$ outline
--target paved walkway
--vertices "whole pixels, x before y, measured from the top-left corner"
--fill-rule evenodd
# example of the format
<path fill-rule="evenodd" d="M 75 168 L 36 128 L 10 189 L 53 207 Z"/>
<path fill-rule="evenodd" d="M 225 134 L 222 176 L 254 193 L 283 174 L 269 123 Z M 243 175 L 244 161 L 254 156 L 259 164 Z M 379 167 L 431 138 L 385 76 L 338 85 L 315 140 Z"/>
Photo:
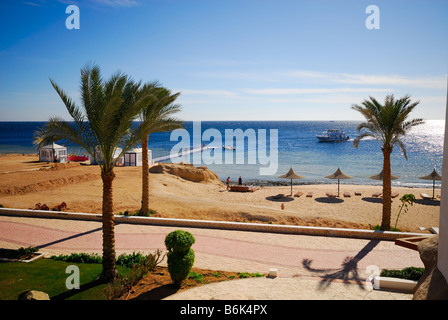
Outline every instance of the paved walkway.
<path fill-rule="evenodd" d="M 166 299 L 268 299 L 284 300 L 297 299 L 412 299 L 412 294 L 396 293 L 378 290 L 372 290 L 365 285 L 370 273 L 366 271 L 368 266 L 376 266 L 380 269 L 400 269 L 411 266 L 423 267 L 418 252 L 395 245 L 393 241 L 385 241 L 313 236 L 192 228 L 183 228 L 126 224 L 116 224 L 116 254 L 136 252 L 151 253 L 158 249 L 165 250 L 164 239 L 169 232 L 178 229 L 187 230 L 195 236 L 196 241 L 193 247 L 196 257 L 194 267 L 226 271 L 267 273 L 271 267 L 277 269 L 279 275 L 276 279 L 264 278 L 256 278 L 217 283 L 194 288 L 171 296 Z M 37 247 L 47 255 L 77 252 L 101 252 L 102 242 L 101 222 L 84 221 L 0 216 L 0 248 L 15 248 L 29 246 Z"/>

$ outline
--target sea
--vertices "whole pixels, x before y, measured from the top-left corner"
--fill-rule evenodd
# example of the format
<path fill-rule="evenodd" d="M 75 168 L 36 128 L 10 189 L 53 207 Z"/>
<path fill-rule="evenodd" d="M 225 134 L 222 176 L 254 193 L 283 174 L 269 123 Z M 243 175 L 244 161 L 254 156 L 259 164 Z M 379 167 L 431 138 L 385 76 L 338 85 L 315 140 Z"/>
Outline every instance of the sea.
<path fill-rule="evenodd" d="M 154 158 L 176 155 L 164 162 L 183 162 L 192 163 L 196 166 L 205 166 L 216 173 L 223 182 L 229 177 L 232 183 L 237 181 L 240 175 L 244 184 L 265 185 L 288 185 L 292 182 L 278 177 L 291 169 L 305 178 L 293 180 L 293 185 L 308 184 L 330 184 L 338 182 L 325 178 L 340 168 L 343 173 L 353 178 L 346 180 L 340 180 L 340 184 L 358 184 L 381 185 L 381 181 L 368 178 L 381 172 L 383 164 L 383 156 L 379 142 L 374 139 L 362 139 L 357 149 L 353 144 L 353 139 L 360 133 L 356 130 L 361 121 L 203 121 L 201 122 L 185 122 L 182 130 L 154 133 L 149 136 L 149 147 Z M 407 160 L 397 145 L 394 149 L 391 158 L 392 174 L 399 177 L 391 182 L 393 186 L 422 187 L 432 187 L 434 182 L 418 178 L 429 174 L 435 169 L 441 176 L 445 122 L 441 120 L 428 120 L 422 125 L 413 128 L 402 140 L 407 152 Z M 0 153 L 18 153 L 23 154 L 38 153 L 32 142 L 34 131 L 46 122 L 0 122 Z M 336 143 L 320 143 L 315 136 L 329 129 L 342 129 L 349 137 L 349 141 Z M 75 145 L 65 144 L 70 154 L 82 155 L 84 151 Z M 202 146 L 214 146 L 206 150 L 177 156 L 186 150 L 192 150 Z M 234 147 L 236 150 L 223 149 L 222 146 Z M 440 181 L 436 181 L 436 187 L 440 187 Z"/>

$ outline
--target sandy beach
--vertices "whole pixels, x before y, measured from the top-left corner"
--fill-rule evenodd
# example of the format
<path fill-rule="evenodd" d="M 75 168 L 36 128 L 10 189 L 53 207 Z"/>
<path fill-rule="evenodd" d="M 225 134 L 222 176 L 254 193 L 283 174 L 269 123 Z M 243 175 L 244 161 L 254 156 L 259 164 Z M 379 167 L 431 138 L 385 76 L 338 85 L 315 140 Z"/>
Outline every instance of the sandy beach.
<path fill-rule="evenodd" d="M 372 197 L 373 193 L 381 191 L 380 181 L 377 185 L 350 185 L 345 181 L 340 184 L 341 197 L 334 199 L 326 196 L 326 192 L 337 193 L 337 181 L 331 184 L 321 185 L 293 185 L 293 193 L 300 191 L 304 194 L 299 197 L 289 197 L 277 200 L 272 197 L 278 194 L 290 195 L 290 186 L 262 187 L 258 191 L 244 193 L 226 191 L 226 186 L 211 171 L 203 170 L 206 174 L 195 180 L 183 170 L 150 174 L 150 209 L 157 211 L 156 216 L 162 217 L 234 221 L 333 227 L 360 228 L 366 229 L 381 223 L 382 206 L 380 198 Z M 66 211 L 94 213 L 101 213 L 102 199 L 102 184 L 99 167 L 77 163 L 53 164 L 38 161 L 37 155 L 0 154 L 0 204 L 6 207 L 32 209 L 38 203 L 45 204 L 51 208 L 64 202 L 68 205 Z M 439 227 L 439 218 L 440 202 L 438 198 L 434 200 L 423 200 L 420 196 L 421 192 L 432 195 L 432 188 L 422 189 L 414 188 L 392 187 L 393 192 L 398 192 L 399 196 L 393 199 L 391 224 L 393 227 L 399 210 L 401 194 L 413 193 L 418 201 L 406 213 L 401 215 L 397 227 L 403 231 L 421 232 L 420 228 Z M 114 194 L 115 213 L 139 210 L 141 199 L 141 167 L 118 167 L 115 169 Z M 347 198 L 341 195 L 345 192 L 351 192 L 351 197 Z M 313 192 L 313 197 L 306 197 L 307 192 Z M 354 194 L 355 190 L 361 192 L 360 196 Z M 187 166 L 187 172 L 195 169 Z M 436 189 L 436 194 L 440 194 L 440 189 Z"/>

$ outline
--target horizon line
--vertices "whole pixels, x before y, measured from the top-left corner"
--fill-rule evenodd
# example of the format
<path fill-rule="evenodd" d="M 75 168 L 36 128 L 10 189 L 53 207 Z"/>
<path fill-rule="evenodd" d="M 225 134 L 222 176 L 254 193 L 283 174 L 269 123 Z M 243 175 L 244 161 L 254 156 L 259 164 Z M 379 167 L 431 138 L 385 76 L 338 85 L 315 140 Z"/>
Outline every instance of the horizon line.
<path fill-rule="evenodd" d="M 322 122 L 326 121 L 330 122 L 347 121 L 365 121 L 365 119 L 348 119 L 330 120 L 326 119 L 322 120 L 312 119 L 288 120 L 277 120 L 255 119 L 249 120 L 243 119 L 235 120 L 218 120 L 208 119 L 206 120 L 181 120 L 179 121 L 188 122 L 196 122 L 200 121 L 205 122 L 231 122 L 240 121 L 253 122 L 257 121 L 274 122 L 286 122 L 309 121 L 322 121 Z M 0 120 L 0 123 L 7 122 L 48 122 L 48 120 Z M 447 121 L 444 119 L 422 119 L 425 121 Z M 72 120 L 63 120 L 68 122 L 72 122 Z M 136 121 L 134 122 L 138 122 L 140 121 Z"/>

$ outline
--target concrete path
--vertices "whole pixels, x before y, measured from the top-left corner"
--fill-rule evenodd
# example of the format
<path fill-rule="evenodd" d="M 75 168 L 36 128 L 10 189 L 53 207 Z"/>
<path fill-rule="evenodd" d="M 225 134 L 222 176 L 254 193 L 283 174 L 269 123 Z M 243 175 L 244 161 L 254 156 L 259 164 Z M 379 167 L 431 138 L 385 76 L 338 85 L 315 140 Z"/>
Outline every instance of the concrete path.
<path fill-rule="evenodd" d="M 166 299 L 277 299 L 281 300 L 300 299 L 412 299 L 412 294 L 395 293 L 379 290 L 372 290 L 366 286 L 366 279 L 372 274 L 366 270 L 370 266 L 375 266 L 379 269 L 400 269 L 411 266 L 423 267 L 418 252 L 395 245 L 393 241 L 385 241 L 313 236 L 192 228 L 183 228 L 126 224 L 116 224 L 116 246 L 117 254 L 134 252 L 151 253 L 158 249 L 165 250 L 164 239 L 169 232 L 178 229 L 186 230 L 192 233 L 197 241 L 193 246 L 196 256 L 194 267 L 227 271 L 268 273 L 270 268 L 278 269 L 279 276 L 275 279 L 258 278 L 230 281 L 198 287 L 174 295 Z M 0 216 L 0 248 L 15 248 L 27 246 L 39 247 L 46 255 L 80 252 L 100 253 L 102 246 L 101 222 Z"/>

